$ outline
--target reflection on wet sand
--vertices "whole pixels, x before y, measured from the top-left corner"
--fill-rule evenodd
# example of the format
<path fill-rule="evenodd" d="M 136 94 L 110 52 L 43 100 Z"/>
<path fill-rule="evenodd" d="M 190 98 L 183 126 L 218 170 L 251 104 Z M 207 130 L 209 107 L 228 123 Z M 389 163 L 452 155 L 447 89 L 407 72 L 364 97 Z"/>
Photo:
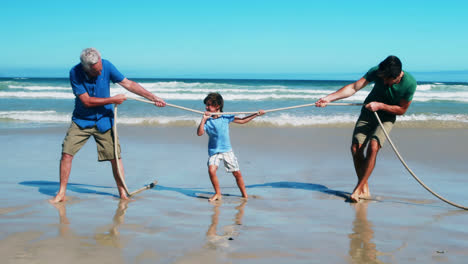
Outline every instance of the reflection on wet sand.
<path fill-rule="evenodd" d="M 118 206 L 116 210 L 113 218 L 113 222 L 110 227 L 104 227 L 109 231 L 98 232 L 95 236 L 95 241 L 101 245 L 111 246 L 118 248 L 122 248 L 122 244 L 120 238 L 120 234 L 118 228 L 124 221 L 124 217 L 128 206 L 129 200 L 120 200 Z"/>
<path fill-rule="evenodd" d="M 96 242 L 100 245 L 109 246 L 117 248 L 123 248 L 120 239 L 120 234 L 118 228 L 124 221 L 124 217 L 127 209 L 129 201 L 121 200 L 120 201 L 114 215 L 112 224 L 103 227 L 95 234 L 94 238 Z M 75 234 L 70 228 L 70 220 L 68 219 L 66 210 L 67 202 L 63 203 L 59 203 L 51 204 L 57 209 L 59 216 L 59 233 L 60 237 L 65 238 L 70 238 L 81 239 L 86 237 L 80 237 Z M 104 230 L 106 231 L 99 231 Z"/>
<path fill-rule="evenodd" d="M 234 208 L 238 211 L 235 216 L 233 225 L 228 225 L 223 227 L 223 235 L 218 235 L 217 231 L 217 227 L 219 222 L 220 206 L 223 203 L 220 201 L 214 202 L 213 213 L 211 217 L 211 223 L 206 233 L 207 241 L 205 247 L 212 249 L 227 248 L 229 245 L 229 240 L 232 240 L 239 235 L 238 226 L 242 225 L 242 219 L 244 214 L 244 210 L 247 200 L 242 200 L 240 204 Z"/>
<path fill-rule="evenodd" d="M 367 220 L 367 210 L 369 202 L 365 201 L 364 202 L 356 203 L 351 204 L 355 210 L 355 219 L 353 222 L 353 233 L 349 235 L 350 241 L 350 245 L 349 254 L 353 263 L 385 263 L 377 259 L 377 255 L 382 255 L 383 254 L 376 249 L 376 244 L 372 242 L 374 232 L 372 228 L 373 226 L 371 222 Z"/>
<path fill-rule="evenodd" d="M 57 210 L 59 214 L 59 235 L 62 237 L 74 236 L 74 235 L 70 230 L 70 225 L 69 227 L 70 222 L 67 217 L 66 210 L 66 203 L 51 203 Z"/>

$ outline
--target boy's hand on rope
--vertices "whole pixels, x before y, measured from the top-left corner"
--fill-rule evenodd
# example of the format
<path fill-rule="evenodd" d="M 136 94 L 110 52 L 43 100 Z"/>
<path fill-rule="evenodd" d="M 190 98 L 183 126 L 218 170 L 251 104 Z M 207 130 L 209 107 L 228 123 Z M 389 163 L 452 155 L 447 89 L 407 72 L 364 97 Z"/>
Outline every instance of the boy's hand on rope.
<path fill-rule="evenodd" d="M 263 110 L 259 110 L 257 113 L 258 116 L 261 116 L 265 114 L 266 112 Z"/>
<path fill-rule="evenodd" d="M 205 119 L 207 119 L 212 116 L 212 112 L 206 111 L 205 110 L 203 117 Z"/>

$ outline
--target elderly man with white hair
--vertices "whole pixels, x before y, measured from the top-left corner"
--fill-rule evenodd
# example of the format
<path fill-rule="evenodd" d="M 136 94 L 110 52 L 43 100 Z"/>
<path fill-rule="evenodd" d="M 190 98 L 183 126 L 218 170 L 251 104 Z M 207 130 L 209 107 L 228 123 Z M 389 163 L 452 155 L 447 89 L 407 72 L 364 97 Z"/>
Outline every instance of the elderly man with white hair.
<path fill-rule="evenodd" d="M 117 69 L 112 63 L 107 60 L 101 58 L 99 51 L 93 48 L 87 48 L 82 51 L 80 58 L 81 62 L 73 67 L 70 71 L 70 81 L 75 97 L 75 107 L 73 113 L 71 125 L 66 135 L 62 145 L 62 154 L 60 162 L 60 188 L 56 196 L 50 200 L 53 203 L 61 202 L 66 200 L 66 190 L 72 164 L 73 157 L 81 148 L 92 135 L 96 141 L 99 161 L 111 161 L 113 173 L 121 199 L 128 199 L 123 183 L 118 175 L 117 162 L 123 168 L 120 156 L 120 145 L 118 149 L 118 160 L 114 154 L 114 137 L 111 129 L 114 121 L 114 116 L 112 104 L 121 104 L 126 100 L 126 96 L 122 94 L 110 96 L 110 81 L 117 83 L 131 92 L 153 101 L 156 106 L 163 107 L 167 104 L 163 100 L 145 89 L 137 83 L 126 78 Z"/>

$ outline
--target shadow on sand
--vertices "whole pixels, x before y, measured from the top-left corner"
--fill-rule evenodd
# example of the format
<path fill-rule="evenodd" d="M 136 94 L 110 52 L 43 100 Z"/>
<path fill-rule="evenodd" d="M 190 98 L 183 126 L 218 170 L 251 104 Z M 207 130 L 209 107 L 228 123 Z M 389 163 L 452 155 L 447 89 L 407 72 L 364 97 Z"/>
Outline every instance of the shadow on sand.
<path fill-rule="evenodd" d="M 294 182 L 283 181 L 281 182 L 273 182 L 261 184 L 246 185 L 246 188 L 250 189 L 257 188 L 281 188 L 298 189 L 321 192 L 327 194 L 336 196 L 345 199 L 346 202 L 350 202 L 349 198 L 351 194 L 348 192 L 333 190 L 323 185 L 310 183 Z M 205 192 L 206 188 L 197 188 L 193 189 L 189 188 L 185 188 L 169 187 L 161 185 L 157 185 L 153 190 L 162 191 L 172 191 L 177 192 L 190 197 L 199 198 L 206 198 L 199 194 L 213 195 L 215 193 L 211 191 L 206 191 Z M 223 196 L 228 196 L 241 197 L 240 195 L 228 194 L 223 194 Z"/>
<path fill-rule="evenodd" d="M 214 194 L 213 192 L 205 191 L 203 191 L 207 188 L 195 188 L 193 189 L 189 188 L 185 188 L 171 187 L 160 185 L 159 184 L 152 190 L 163 191 L 170 191 L 177 192 L 186 196 L 196 198 L 204 198 L 199 196 L 201 195 L 199 194 L 205 194 L 210 195 Z M 225 195 L 229 196 L 228 194 Z"/>
<path fill-rule="evenodd" d="M 72 183 L 68 183 L 67 190 L 79 193 L 88 194 L 95 194 L 102 195 L 111 196 L 119 198 L 119 196 L 115 194 L 107 192 L 98 191 L 91 188 L 103 188 L 115 190 L 117 189 L 115 187 L 103 186 L 92 185 Z M 55 196 L 60 186 L 60 182 L 48 181 L 24 181 L 18 183 L 21 185 L 29 186 L 33 187 L 37 187 L 39 192 L 46 195 L 51 196 Z"/>
<path fill-rule="evenodd" d="M 296 182 L 282 181 L 280 182 L 273 182 L 261 184 L 247 185 L 246 188 L 275 188 L 296 189 L 300 189 L 305 190 L 316 191 L 327 194 L 332 195 L 339 197 L 344 198 L 346 202 L 351 202 L 350 197 L 351 193 L 337 190 L 333 190 L 323 185 L 310 183 Z"/>
<path fill-rule="evenodd" d="M 246 185 L 246 188 L 250 189 L 257 188 L 276 188 L 299 189 L 319 192 L 344 198 L 346 202 L 349 202 L 350 193 L 348 192 L 333 190 L 323 185 L 310 183 L 282 181 L 280 182 L 273 182 L 260 184 Z M 68 183 L 67 190 L 79 193 L 88 194 L 95 194 L 116 197 L 120 197 L 117 195 L 112 193 L 95 190 L 97 188 L 103 188 L 115 190 L 115 187 L 91 185 L 86 184 Z M 206 188 L 184 188 L 163 186 L 158 184 L 153 190 L 160 191 L 170 191 L 177 192 L 186 196 L 196 198 L 206 198 L 200 194 L 210 195 L 215 194 L 211 191 L 206 191 Z M 50 196 L 55 196 L 59 188 L 59 182 L 47 181 L 24 181 L 19 183 L 21 185 L 36 187 L 40 193 Z M 240 195 L 230 194 L 222 194 L 225 196 L 241 197 Z"/>

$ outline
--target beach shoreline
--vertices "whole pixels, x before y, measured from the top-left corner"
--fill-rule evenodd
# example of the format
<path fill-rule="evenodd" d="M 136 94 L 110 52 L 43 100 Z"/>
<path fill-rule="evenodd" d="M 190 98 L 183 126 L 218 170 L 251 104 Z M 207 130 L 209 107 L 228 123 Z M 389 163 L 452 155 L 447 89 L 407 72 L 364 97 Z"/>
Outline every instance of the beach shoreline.
<path fill-rule="evenodd" d="M 465 226 L 468 214 L 436 199 L 416 183 L 404 169 L 387 143 L 381 151 L 370 185 L 374 200 L 353 204 L 347 203 L 345 197 L 357 183 L 350 153 L 352 126 L 336 128 L 322 127 L 299 127 L 275 128 L 248 126 L 231 126 L 231 138 L 251 199 L 243 203 L 233 177 L 220 168 L 219 175 L 224 200 L 211 204 L 205 198 L 213 192 L 207 173 L 207 137 L 196 137 L 196 127 L 170 127 L 118 126 L 128 187 L 133 190 L 156 179 L 159 183 L 154 189 L 142 192 L 131 203 L 119 202 L 109 163 L 98 163 L 94 140 L 90 140 L 75 158 L 67 194 L 71 201 L 54 206 L 47 202 L 58 189 L 58 163 L 62 143 L 68 124 L 51 127 L 0 129 L 0 141 L 5 150 L 0 158 L 4 161 L 4 175 L 0 189 L 5 195 L 1 198 L 0 217 L 0 250 L 7 263 L 84 263 L 239 263 L 408 263 L 412 262 L 435 263 L 463 263 L 468 255 L 468 230 Z M 411 168 L 429 185 L 448 198 L 460 203 L 466 202 L 466 150 L 468 146 L 465 129 L 432 129 L 397 127 L 390 135 Z"/>

